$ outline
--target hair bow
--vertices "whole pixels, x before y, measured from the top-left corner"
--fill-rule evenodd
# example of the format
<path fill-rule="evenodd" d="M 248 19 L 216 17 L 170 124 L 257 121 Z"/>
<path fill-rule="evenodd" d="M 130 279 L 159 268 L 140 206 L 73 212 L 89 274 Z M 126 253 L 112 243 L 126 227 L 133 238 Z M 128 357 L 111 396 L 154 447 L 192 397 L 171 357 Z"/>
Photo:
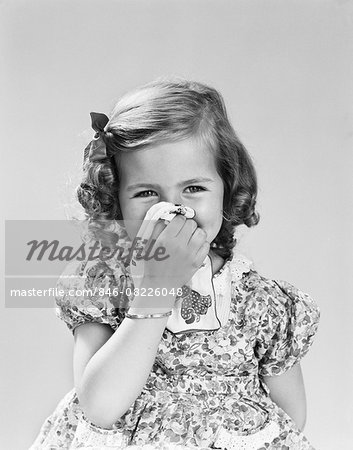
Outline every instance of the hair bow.
<path fill-rule="evenodd" d="M 101 113 L 92 112 L 90 113 L 91 119 L 91 126 L 96 132 L 93 139 L 84 150 L 84 162 L 87 158 L 91 161 L 98 161 L 104 159 L 108 157 L 107 152 L 106 144 L 103 137 L 105 132 L 104 128 L 107 124 L 109 122 L 109 118 L 105 114 Z"/>

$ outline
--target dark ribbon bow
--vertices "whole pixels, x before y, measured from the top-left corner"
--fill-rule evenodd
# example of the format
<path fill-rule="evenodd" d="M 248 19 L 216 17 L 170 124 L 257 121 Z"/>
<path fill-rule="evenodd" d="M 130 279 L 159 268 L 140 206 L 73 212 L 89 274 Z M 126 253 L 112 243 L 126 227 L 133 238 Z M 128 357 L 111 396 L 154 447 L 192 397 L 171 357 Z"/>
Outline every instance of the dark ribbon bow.
<path fill-rule="evenodd" d="M 92 112 L 90 113 L 91 119 L 91 126 L 96 132 L 93 139 L 84 150 L 84 162 L 87 158 L 91 161 L 99 161 L 108 158 L 106 144 L 104 138 L 105 133 L 104 128 L 107 124 L 109 122 L 109 118 L 105 114 L 101 113 Z"/>

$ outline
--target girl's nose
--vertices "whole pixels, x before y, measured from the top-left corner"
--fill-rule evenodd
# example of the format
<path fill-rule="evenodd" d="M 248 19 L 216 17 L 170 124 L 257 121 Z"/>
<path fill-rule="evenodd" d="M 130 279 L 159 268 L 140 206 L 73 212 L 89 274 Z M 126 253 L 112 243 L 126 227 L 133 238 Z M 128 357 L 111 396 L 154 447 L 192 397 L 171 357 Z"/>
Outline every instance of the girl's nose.
<path fill-rule="evenodd" d="M 165 195 L 164 197 L 163 195 L 160 201 L 162 201 L 169 202 L 175 204 L 181 204 L 183 203 L 179 195 Z M 187 206 L 186 204 L 185 206 Z"/>

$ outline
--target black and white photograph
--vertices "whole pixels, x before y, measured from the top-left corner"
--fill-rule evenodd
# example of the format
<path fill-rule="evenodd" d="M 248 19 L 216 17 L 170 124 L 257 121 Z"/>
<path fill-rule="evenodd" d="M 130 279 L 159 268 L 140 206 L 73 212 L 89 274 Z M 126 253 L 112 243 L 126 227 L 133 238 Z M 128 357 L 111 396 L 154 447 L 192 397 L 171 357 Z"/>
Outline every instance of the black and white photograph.
<path fill-rule="evenodd" d="M 0 336 L 2 360 L 0 448 L 6 450 L 215 450 L 350 450 L 353 442 L 352 338 L 353 208 L 353 2 L 349 0 L 6 0 L 1 2 L 2 117 L 3 279 Z"/>

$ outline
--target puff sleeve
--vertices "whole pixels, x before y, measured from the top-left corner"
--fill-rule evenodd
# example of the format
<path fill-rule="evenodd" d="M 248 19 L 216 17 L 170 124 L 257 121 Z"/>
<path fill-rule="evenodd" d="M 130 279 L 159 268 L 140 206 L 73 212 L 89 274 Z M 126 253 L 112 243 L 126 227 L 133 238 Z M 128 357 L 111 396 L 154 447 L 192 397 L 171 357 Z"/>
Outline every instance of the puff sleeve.
<path fill-rule="evenodd" d="M 124 316 L 124 312 L 128 308 L 132 298 L 133 288 L 132 281 L 123 264 L 115 262 L 112 264 L 106 261 L 98 260 L 90 261 L 86 261 L 81 262 L 75 261 L 69 264 L 60 277 L 56 285 L 55 313 L 58 318 L 64 321 L 71 332 L 74 333 L 74 329 L 80 325 L 89 322 L 95 322 L 109 325 L 115 330 L 121 322 Z"/>
<path fill-rule="evenodd" d="M 290 369 L 305 356 L 313 342 L 318 326 L 320 318 L 320 309 L 311 297 L 286 281 L 276 280 L 269 280 L 269 285 L 266 286 L 265 306 L 259 319 L 255 351 L 258 361 L 259 376 L 275 376 L 280 375 Z"/>

